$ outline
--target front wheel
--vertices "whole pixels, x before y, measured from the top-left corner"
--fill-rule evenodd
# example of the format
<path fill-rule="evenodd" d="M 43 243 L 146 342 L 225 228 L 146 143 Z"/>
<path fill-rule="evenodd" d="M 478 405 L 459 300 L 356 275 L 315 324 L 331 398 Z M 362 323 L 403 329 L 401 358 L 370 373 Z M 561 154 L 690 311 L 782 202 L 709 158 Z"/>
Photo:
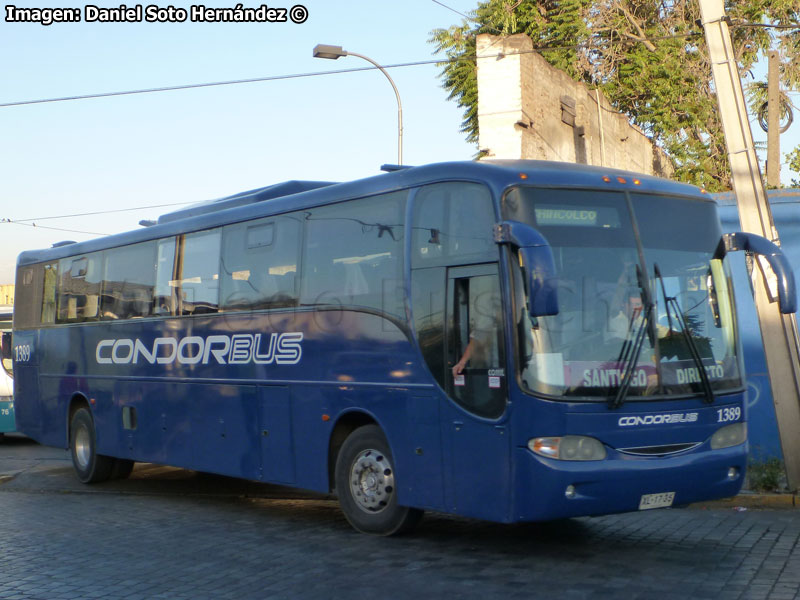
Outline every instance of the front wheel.
<path fill-rule="evenodd" d="M 342 510 L 349 523 L 358 531 L 386 536 L 409 531 L 418 523 L 423 514 L 421 510 L 397 505 L 397 482 L 392 455 L 386 439 L 379 427 L 369 425 L 356 429 L 345 441 L 338 455 L 335 468 L 335 478 L 336 490 Z"/>
<path fill-rule="evenodd" d="M 114 458 L 97 454 L 96 447 L 96 433 L 91 413 L 85 408 L 79 408 L 72 417 L 70 428 L 70 448 L 73 465 L 77 478 L 83 483 L 93 483 L 105 481 L 111 477 L 115 462 Z"/>

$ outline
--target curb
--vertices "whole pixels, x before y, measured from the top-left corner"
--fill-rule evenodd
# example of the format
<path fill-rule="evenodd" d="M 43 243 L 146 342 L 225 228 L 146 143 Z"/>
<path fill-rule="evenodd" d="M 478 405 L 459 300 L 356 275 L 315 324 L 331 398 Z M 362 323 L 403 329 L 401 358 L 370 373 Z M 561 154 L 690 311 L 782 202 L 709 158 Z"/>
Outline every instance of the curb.
<path fill-rule="evenodd" d="M 752 509 L 787 509 L 791 510 L 800 508 L 800 499 L 796 493 L 774 494 L 746 493 L 742 493 L 734 497 L 706 502 L 695 503 L 691 505 L 694 508 L 706 508 L 743 510 Z"/>

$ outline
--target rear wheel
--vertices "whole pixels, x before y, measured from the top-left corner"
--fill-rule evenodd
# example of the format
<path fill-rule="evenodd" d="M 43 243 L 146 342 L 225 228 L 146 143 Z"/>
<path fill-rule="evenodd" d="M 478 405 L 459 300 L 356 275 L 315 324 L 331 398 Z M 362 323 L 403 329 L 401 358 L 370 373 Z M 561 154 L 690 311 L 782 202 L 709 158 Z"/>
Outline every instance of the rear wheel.
<path fill-rule="evenodd" d="M 93 419 L 87 408 L 79 408 L 72 417 L 70 428 L 70 448 L 73 465 L 77 478 L 83 483 L 94 483 L 108 480 L 111 476 L 116 462 L 114 458 L 97 454 L 96 435 Z"/>
<path fill-rule="evenodd" d="M 423 514 L 421 510 L 397 505 L 397 481 L 391 451 L 381 430 L 376 425 L 369 425 L 357 429 L 347 438 L 341 448 L 336 462 L 335 473 L 336 490 L 341 507 L 349 523 L 358 531 L 382 535 L 391 535 L 409 531 L 418 523 Z"/>

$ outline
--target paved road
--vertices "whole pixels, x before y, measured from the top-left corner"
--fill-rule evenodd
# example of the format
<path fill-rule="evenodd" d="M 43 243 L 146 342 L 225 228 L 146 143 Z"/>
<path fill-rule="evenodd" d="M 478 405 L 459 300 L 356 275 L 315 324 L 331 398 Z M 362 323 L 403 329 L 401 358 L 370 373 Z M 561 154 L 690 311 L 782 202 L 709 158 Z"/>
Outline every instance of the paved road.
<path fill-rule="evenodd" d="M 384 539 L 351 531 L 332 499 L 274 487 L 148 465 L 138 465 L 130 479 L 89 487 L 76 483 L 65 451 L 42 448 L 22 438 L 8 438 L 0 444 L 0 472 L 14 475 L 0 480 L 0 599 L 119 599 L 380 598 L 550 598 L 691 599 L 800 598 L 800 510 L 675 509 L 544 524 L 501 526 L 439 515 L 427 515 L 413 535 Z"/>

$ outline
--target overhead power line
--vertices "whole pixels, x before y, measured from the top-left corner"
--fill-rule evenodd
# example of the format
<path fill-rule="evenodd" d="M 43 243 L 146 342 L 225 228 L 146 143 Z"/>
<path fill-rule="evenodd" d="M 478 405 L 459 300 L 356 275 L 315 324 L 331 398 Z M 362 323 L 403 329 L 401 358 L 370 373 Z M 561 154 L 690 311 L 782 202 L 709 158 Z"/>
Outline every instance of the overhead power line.
<path fill-rule="evenodd" d="M 377 69 L 373 65 L 353 68 L 316 72 L 280 75 L 234 80 L 170 86 L 122 91 L 96 93 L 52 98 L 0 103 L 0 108 L 37 104 L 71 101 L 131 95 L 154 93 L 201 88 L 225 86 L 261 82 L 305 78 L 320 76 L 372 70 Z M 388 65 L 384 66 L 385 69 L 425 65 L 446 62 L 441 60 L 429 60 Z"/>
<path fill-rule="evenodd" d="M 6 222 L 23 223 L 46 220 L 79 217 L 135 211 L 176 206 L 180 206 L 195 203 L 195 201 L 163 204 L 109 210 L 88 212 L 63 215 L 20 219 L 2 219 Z"/>
<path fill-rule="evenodd" d="M 26 226 L 38 229 L 44 229 L 72 233 L 76 233 L 90 235 L 103 236 L 108 235 L 107 233 L 93 232 L 47 226 L 40 226 L 33 223 L 18 222 L 10 219 L 0 219 L 0 224 Z"/>
<path fill-rule="evenodd" d="M 147 88 L 121 91 L 107 92 L 0 103 L 0 108 L 6 108 L 30 105 L 135 95 L 244 84 L 315 77 L 375 70 L 379 67 L 368 66 L 334 70 L 269 76 L 232 80 Z M 382 69 L 390 69 L 448 63 L 475 59 L 475 55 L 449 58 L 444 58 L 382 65 Z M 551 46 L 541 46 L 528 50 L 512 53 L 497 53 L 496 58 L 513 55 L 565 50 L 575 50 L 588 47 L 584 44 L 570 44 Z M 699 31 L 631 40 L 630 43 L 638 43 L 660 41 L 671 39 L 684 39 L 704 35 Z M 800 25 L 764 24 L 734 24 L 733 27 L 768 27 L 788 29 L 800 29 Z M 492 58 L 491 54 L 481 58 Z M 450 8 L 443 4 L 444 8 Z"/>

